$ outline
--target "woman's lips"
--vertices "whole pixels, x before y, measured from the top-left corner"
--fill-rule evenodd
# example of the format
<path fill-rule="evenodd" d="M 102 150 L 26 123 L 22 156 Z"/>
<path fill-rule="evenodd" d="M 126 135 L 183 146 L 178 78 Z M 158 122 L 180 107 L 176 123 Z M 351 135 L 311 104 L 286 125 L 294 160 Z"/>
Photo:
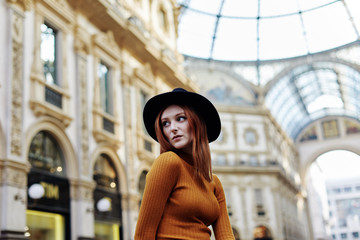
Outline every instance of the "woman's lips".
<path fill-rule="evenodd" d="M 181 138 L 181 135 L 177 135 L 173 137 L 172 140 L 175 140 Z"/>

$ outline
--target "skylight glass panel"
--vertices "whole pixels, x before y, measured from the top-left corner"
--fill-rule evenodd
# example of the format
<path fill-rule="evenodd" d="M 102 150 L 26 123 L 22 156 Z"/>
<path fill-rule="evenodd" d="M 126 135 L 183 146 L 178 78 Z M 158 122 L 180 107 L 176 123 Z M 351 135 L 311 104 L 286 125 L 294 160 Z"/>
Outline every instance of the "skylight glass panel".
<path fill-rule="evenodd" d="M 293 14 L 298 12 L 299 11 L 299 7 L 297 3 L 299 1 L 279 0 L 274 0 L 268 1 L 270 0 L 266 1 L 261 1 L 260 12 L 260 16 L 262 17 L 266 17 L 283 15 L 291 13 Z"/>
<path fill-rule="evenodd" d="M 311 0 L 300 0 L 296 2 L 298 2 L 300 7 L 302 11 L 307 10 L 313 9 L 322 6 L 330 4 L 334 2 L 334 0 L 315 0 L 317 1 Z"/>
<path fill-rule="evenodd" d="M 223 7 L 221 14 L 224 16 L 232 17 L 251 18 L 256 18 L 258 14 L 258 1 L 254 1 L 226 0 Z"/>
<path fill-rule="evenodd" d="M 212 1 L 206 0 L 192 0 L 188 1 L 184 0 L 185 1 L 180 1 L 180 3 L 188 3 L 189 5 L 188 7 L 192 9 L 200 11 L 206 13 L 215 15 L 218 14 L 222 0 L 210 0 Z"/>
<path fill-rule="evenodd" d="M 183 5 L 179 19 L 179 51 L 187 55 L 205 58 L 211 58 L 216 60 L 239 61 L 250 61 L 289 58 L 332 49 L 355 41 L 360 38 L 359 33 L 360 29 L 360 0 L 278 0 L 264 1 L 242 0 L 178 0 L 177 4 Z M 233 25 L 234 29 L 231 34 L 227 29 L 221 30 L 219 24 L 216 34 L 217 38 L 213 50 L 211 47 L 215 29 L 215 23 L 218 16 L 220 21 L 235 20 L 240 26 L 235 26 L 235 22 L 231 24 L 221 24 L 226 27 Z M 259 36 L 255 34 L 258 30 L 258 25 L 252 23 L 248 25 L 249 21 L 256 22 L 259 16 Z M 227 36 L 231 36 L 229 40 L 219 36 L 219 32 L 225 32 Z M 193 44 L 181 43 L 182 40 L 189 42 L 190 38 Z M 245 36 L 240 44 L 235 40 Z M 203 20 L 198 16 L 206 16 L 209 21 Z M 246 32 L 238 32 L 238 28 L 246 29 Z M 250 32 L 244 25 L 253 28 Z M 194 36 L 184 38 L 185 34 Z M 226 49 L 232 49 L 233 54 Z M 258 38 L 260 42 L 257 48 Z M 197 17 L 192 17 L 196 13 Z M 188 16 L 192 19 L 187 20 Z M 225 44 L 225 46 L 218 45 Z"/>
<path fill-rule="evenodd" d="M 308 105 L 307 110 L 308 108 L 309 113 L 312 113 L 317 111 L 321 109 L 328 108 L 343 108 L 344 104 L 341 98 L 331 95 L 324 95 L 320 96 Z"/>
<path fill-rule="evenodd" d="M 303 33 L 302 27 L 300 19 L 298 15 L 293 16 L 278 18 L 261 19 L 259 24 L 260 46 L 260 59 L 273 59 L 275 55 L 277 58 L 288 58 L 294 56 L 307 54 L 307 48 Z"/>
<path fill-rule="evenodd" d="M 309 74 L 305 73 L 305 74 L 300 75 L 300 77 L 297 77 L 295 81 L 296 85 L 298 88 L 302 88 L 307 86 L 311 84 L 314 84 L 314 74 L 313 74 L 309 72 Z"/>
<path fill-rule="evenodd" d="M 356 29 L 358 35 L 360 32 L 360 17 L 359 13 L 360 5 L 360 1 L 358 0 L 346 0 L 345 3 L 346 4 L 352 18 L 355 24 L 354 28 Z"/>
<path fill-rule="evenodd" d="M 285 109 L 283 110 L 281 115 L 279 114 L 278 122 L 279 120 L 280 122 L 280 124 L 286 128 L 284 129 L 288 129 L 289 122 L 291 122 L 294 117 L 294 115 L 299 114 L 301 114 L 302 111 L 300 106 L 301 106 L 298 102 L 294 97 L 290 97 L 284 104 L 284 105 L 281 107 Z"/>
<path fill-rule="evenodd" d="M 207 15 L 200 14 L 191 11 L 187 11 L 183 18 L 182 23 L 179 27 L 179 32 L 178 47 L 179 51 L 186 55 L 208 58 L 209 56 L 212 40 L 212 34 L 215 27 L 215 19 Z"/>
<path fill-rule="evenodd" d="M 213 58 L 221 60 L 236 60 L 240 59 L 252 61 L 257 59 L 256 50 L 257 46 L 256 37 L 257 39 L 256 24 L 256 20 L 243 20 L 235 19 L 221 18 L 219 22 L 218 29 L 215 40 L 214 47 Z"/>
<path fill-rule="evenodd" d="M 339 3 L 334 4 L 308 12 L 303 13 L 304 24 L 307 38 L 309 43 L 310 52 L 317 52 L 322 51 L 346 44 L 350 41 L 356 40 L 356 36 L 354 30 L 349 22 L 349 18 L 340 1 Z"/>

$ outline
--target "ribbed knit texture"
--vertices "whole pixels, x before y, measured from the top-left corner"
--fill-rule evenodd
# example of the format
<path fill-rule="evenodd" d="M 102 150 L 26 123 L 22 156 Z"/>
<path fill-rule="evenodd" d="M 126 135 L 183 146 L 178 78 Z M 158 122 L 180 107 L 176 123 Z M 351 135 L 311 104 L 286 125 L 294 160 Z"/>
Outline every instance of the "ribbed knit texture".
<path fill-rule="evenodd" d="M 155 240 L 172 239 L 195 240 L 210 240 L 211 232 L 208 226 L 212 225 L 215 235 L 216 240 L 234 240 L 234 238 L 229 220 L 223 188 L 217 176 L 213 174 L 213 181 L 210 183 L 203 178 L 200 179 L 194 176 L 194 170 L 193 166 L 189 164 L 193 159 L 182 156 L 181 158 L 173 152 L 167 152 L 160 155 L 155 161 L 151 169 L 147 175 L 145 189 L 136 228 L 135 236 L 135 240 Z"/>

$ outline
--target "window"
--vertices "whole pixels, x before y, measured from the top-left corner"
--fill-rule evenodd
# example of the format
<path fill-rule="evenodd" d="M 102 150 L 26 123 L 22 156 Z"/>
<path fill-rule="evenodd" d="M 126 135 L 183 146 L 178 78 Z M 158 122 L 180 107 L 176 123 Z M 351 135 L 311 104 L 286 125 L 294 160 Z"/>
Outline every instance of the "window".
<path fill-rule="evenodd" d="M 352 188 L 350 187 L 345 187 L 344 189 L 344 193 L 345 192 L 347 193 L 352 192 Z"/>
<path fill-rule="evenodd" d="M 96 186 L 93 197 L 94 199 L 94 208 L 95 224 L 94 229 L 95 239 L 119 240 L 121 239 L 120 225 L 122 221 L 121 211 L 122 213 L 121 202 L 121 197 L 119 193 L 118 178 L 115 167 L 110 157 L 106 154 L 102 154 L 97 157 L 94 168 L 93 178 L 96 182 Z"/>
<path fill-rule="evenodd" d="M 45 23 L 41 25 L 41 40 L 40 51 L 44 74 L 46 83 L 50 84 L 54 84 L 58 85 L 57 72 L 57 37 L 57 30 L 53 28 L 46 23 Z"/>
<path fill-rule="evenodd" d="M 31 143 L 28 157 L 31 164 L 33 168 L 44 170 L 56 175 L 65 176 L 66 172 L 65 165 L 62 152 L 57 142 L 52 135 L 44 131 L 42 131 L 36 134 Z"/>
<path fill-rule="evenodd" d="M 161 7 L 159 11 L 159 23 L 162 29 L 166 31 L 168 30 L 168 23 L 166 10 L 162 7 Z"/>
<path fill-rule="evenodd" d="M 341 233 L 341 239 L 347 239 L 347 233 Z"/>
<path fill-rule="evenodd" d="M 40 50 L 41 60 L 43 67 L 43 72 L 46 83 L 50 85 L 59 85 L 58 71 L 57 50 L 58 31 L 45 22 L 41 26 L 41 39 Z M 57 107 L 62 108 L 62 94 L 50 87 L 46 86 L 45 89 L 45 98 L 46 102 L 50 103 Z"/>
<path fill-rule="evenodd" d="M 261 206 L 263 205 L 263 201 L 262 190 L 260 189 L 255 189 L 254 192 L 255 198 L 255 202 L 257 206 Z"/>
<path fill-rule="evenodd" d="M 249 164 L 252 166 L 258 166 L 258 159 L 256 155 L 251 155 L 249 158 Z"/>
<path fill-rule="evenodd" d="M 65 231 L 64 233 L 65 225 L 65 220 L 64 216 L 56 213 L 44 212 L 42 211 L 26 210 L 26 217 L 27 227 L 25 235 L 31 239 L 57 240 L 65 239 Z"/>
<path fill-rule="evenodd" d="M 358 240 L 359 236 L 359 232 L 352 232 L 352 234 L 353 238 L 357 238 Z"/>
<path fill-rule="evenodd" d="M 108 156 L 104 154 L 101 154 L 97 159 L 95 164 L 93 177 L 97 184 L 97 188 L 101 188 L 111 192 L 117 192 L 117 175 L 113 166 L 112 162 Z"/>
<path fill-rule="evenodd" d="M 341 189 L 339 188 L 334 188 L 333 191 L 335 193 L 341 193 Z"/>
<path fill-rule="evenodd" d="M 244 137 L 246 144 L 253 146 L 257 144 L 258 142 L 258 136 L 256 130 L 252 128 L 247 128 L 244 133 Z"/>
<path fill-rule="evenodd" d="M 140 176 L 139 182 L 138 184 L 138 188 L 141 198 L 139 202 L 139 207 L 141 204 L 141 202 L 142 200 L 145 187 L 146 180 L 146 176 L 148 172 L 147 171 L 143 171 Z"/>
<path fill-rule="evenodd" d="M 261 189 L 257 188 L 259 189 L 254 189 L 255 202 L 256 206 L 256 212 L 259 217 L 264 216 L 266 215 L 263 204 L 263 194 L 262 189 Z"/>
<path fill-rule="evenodd" d="M 105 112 L 111 114 L 113 113 L 112 108 L 112 98 L 110 90 L 111 88 L 110 76 L 109 75 L 110 71 L 108 66 L 103 63 L 100 63 L 98 67 L 98 75 L 100 82 L 100 103 L 101 107 L 104 111 Z"/>
<path fill-rule="evenodd" d="M 216 165 L 223 166 L 225 166 L 227 161 L 226 160 L 226 155 L 224 154 L 218 154 L 216 157 Z"/>

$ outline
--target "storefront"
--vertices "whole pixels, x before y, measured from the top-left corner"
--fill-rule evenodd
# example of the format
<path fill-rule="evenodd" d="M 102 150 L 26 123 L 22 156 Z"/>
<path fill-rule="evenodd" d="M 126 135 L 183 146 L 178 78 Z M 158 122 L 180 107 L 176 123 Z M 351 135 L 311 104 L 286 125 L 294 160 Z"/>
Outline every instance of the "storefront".
<path fill-rule="evenodd" d="M 32 167 L 28 175 L 28 198 L 26 216 L 27 231 L 26 236 L 31 240 L 70 240 L 70 205 L 69 182 L 66 176 L 66 171 L 65 162 L 60 148 L 58 144 L 51 134 L 41 130 L 33 139 L 30 146 L 29 155 L 29 161 Z"/>
<path fill-rule="evenodd" d="M 94 200 L 95 230 L 95 240 L 118 240 L 123 239 L 122 218 L 121 196 L 119 192 L 118 176 L 110 158 L 106 154 L 102 154 L 97 158 L 94 170 L 94 175 L 93 177 L 96 183 L 96 188 L 94 191 Z"/>

